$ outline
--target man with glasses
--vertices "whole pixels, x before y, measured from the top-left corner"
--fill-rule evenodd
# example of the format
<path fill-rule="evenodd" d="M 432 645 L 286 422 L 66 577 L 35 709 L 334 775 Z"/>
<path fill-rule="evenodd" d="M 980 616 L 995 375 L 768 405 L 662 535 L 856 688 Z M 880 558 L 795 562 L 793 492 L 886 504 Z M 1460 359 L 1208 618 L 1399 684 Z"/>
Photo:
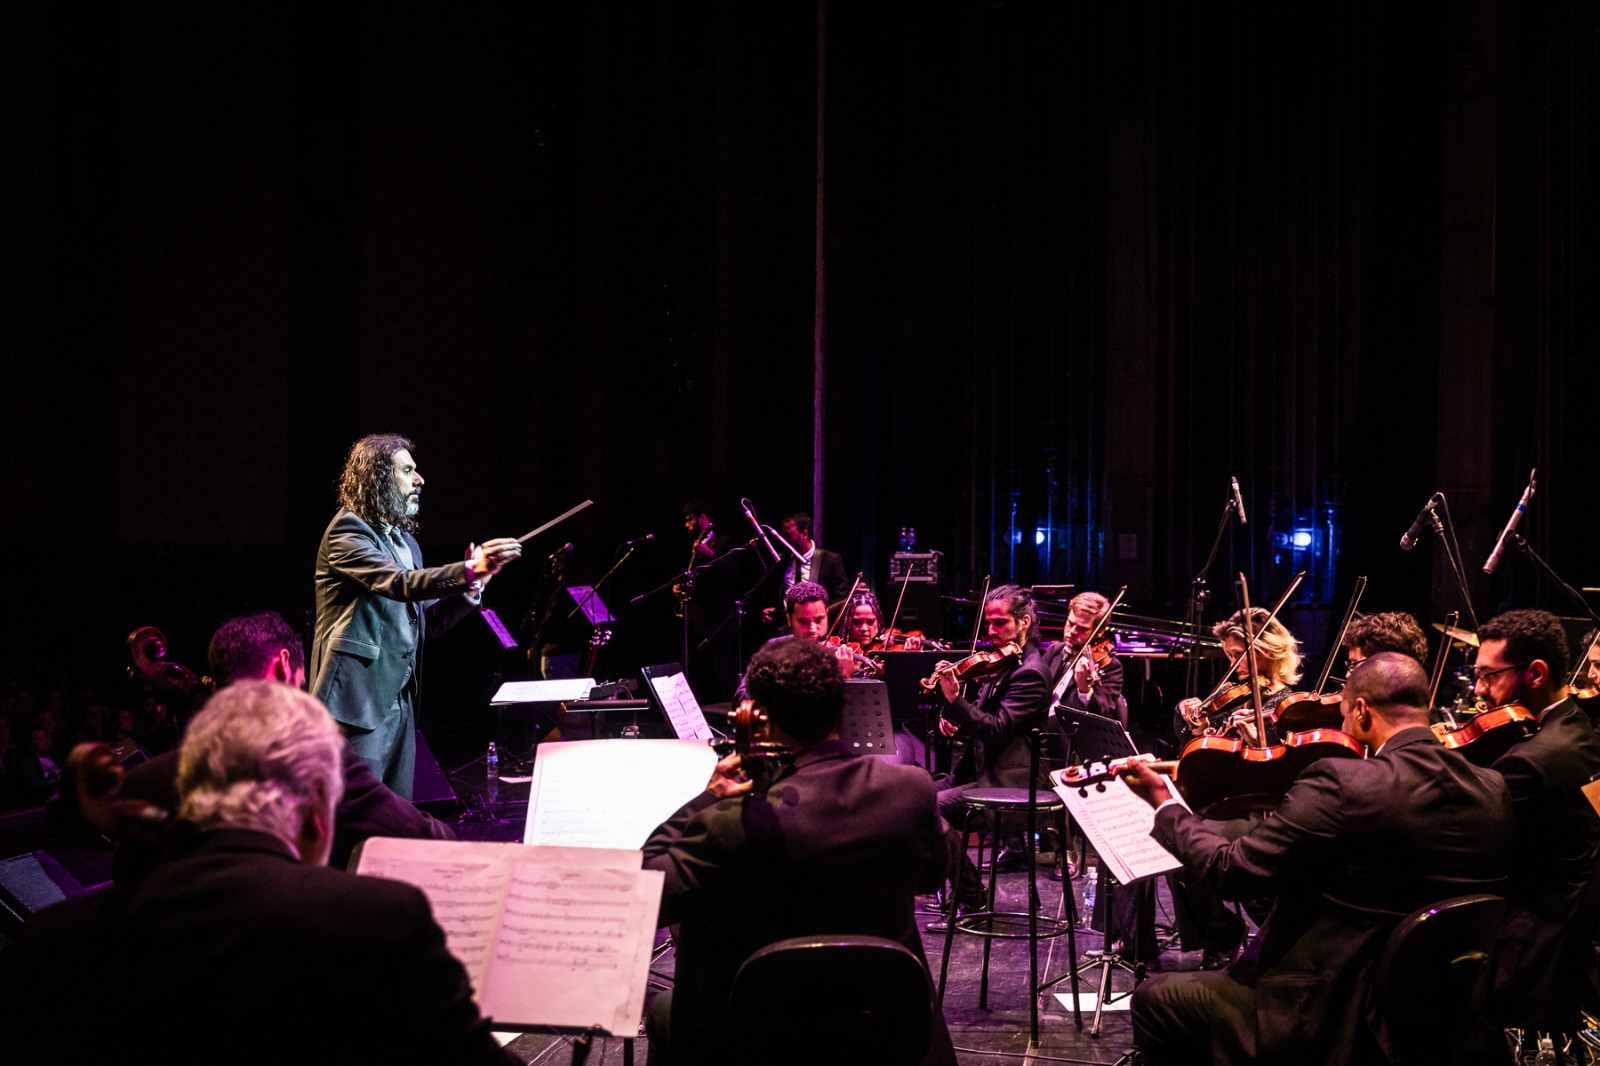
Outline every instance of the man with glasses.
<path fill-rule="evenodd" d="M 1594 976 L 1595 958 L 1590 938 L 1596 927 L 1595 901 L 1585 898 L 1600 852 L 1600 819 L 1581 789 L 1600 773 L 1600 745 L 1588 720 L 1572 700 L 1562 698 L 1570 657 L 1565 633 L 1556 617 L 1541 610 L 1515 610 L 1495 617 L 1478 629 L 1479 647 L 1474 670 L 1475 693 L 1494 707 L 1520 703 L 1537 717 L 1537 731 L 1511 748 L 1491 765 L 1504 778 L 1512 798 L 1516 833 L 1507 894 L 1509 909 L 1497 951 L 1495 979 L 1488 1006 L 1491 1017 L 1505 1026 L 1573 1031 L 1577 1026 L 1581 989 Z"/>

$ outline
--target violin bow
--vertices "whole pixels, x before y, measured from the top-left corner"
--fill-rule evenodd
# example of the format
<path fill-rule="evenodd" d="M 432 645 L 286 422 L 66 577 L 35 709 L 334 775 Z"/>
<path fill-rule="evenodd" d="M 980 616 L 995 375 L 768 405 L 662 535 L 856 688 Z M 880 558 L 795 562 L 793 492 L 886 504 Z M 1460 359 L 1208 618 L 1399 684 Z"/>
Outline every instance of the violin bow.
<path fill-rule="evenodd" d="M 1053 691 L 1052 704 L 1059 705 L 1081 657 L 1100 637 L 1108 626 L 1112 614 L 1126 594 L 1128 586 L 1124 585 L 1099 620 L 1088 638 L 1073 656 L 1058 680 Z"/>
<path fill-rule="evenodd" d="M 891 632 L 896 628 L 899 613 L 910 581 L 909 563 L 907 571 L 903 576 L 901 584 L 901 589 L 887 630 Z"/>
<path fill-rule="evenodd" d="M 975 622 L 973 634 L 969 651 L 969 655 L 975 652 L 979 633 L 983 624 L 983 614 L 992 575 L 986 575 L 978 603 L 979 608 Z"/>
<path fill-rule="evenodd" d="M 1589 665 L 1588 655 L 1598 639 L 1600 641 L 1600 628 L 1598 628 L 1585 644 L 1567 684 L 1568 688 L 1576 686 L 1579 678 L 1583 676 Z"/>
<path fill-rule="evenodd" d="M 1244 611 L 1244 625 L 1247 642 L 1244 654 L 1248 659 L 1249 686 L 1253 701 L 1256 729 L 1256 742 L 1252 747 L 1267 748 L 1264 724 L 1264 714 L 1255 656 L 1255 644 L 1259 633 L 1252 633 L 1252 612 L 1246 575 L 1242 571 L 1239 575 Z M 1265 622 L 1262 627 L 1263 632 L 1267 626 Z"/>
<path fill-rule="evenodd" d="M 1454 638 L 1450 634 L 1450 629 L 1454 629 L 1458 624 L 1460 617 L 1460 611 L 1452 611 L 1447 617 L 1447 629 L 1441 642 L 1436 660 L 1433 669 L 1430 687 L 1429 708 L 1435 706 L 1438 691 L 1450 650 L 1454 642 Z"/>
<path fill-rule="evenodd" d="M 1326 653 L 1324 665 L 1315 690 L 1318 696 L 1322 695 L 1331 672 L 1332 664 L 1358 608 L 1359 603 L 1368 580 L 1365 575 L 1357 578 L 1350 602 L 1333 642 Z"/>
<path fill-rule="evenodd" d="M 861 586 L 864 571 L 857 574 L 838 614 L 825 637 L 824 641 L 833 636 L 841 621 L 853 611 L 853 604 L 855 597 Z"/>
<path fill-rule="evenodd" d="M 1261 633 L 1257 632 L 1255 636 L 1248 640 L 1246 650 L 1232 660 L 1221 682 L 1202 702 L 1209 702 L 1232 685 L 1234 673 L 1238 664 L 1253 648 Z M 1262 627 L 1262 631 L 1276 618 L 1278 613 L 1302 582 L 1307 575 L 1307 571 L 1301 571 L 1294 576 L 1287 588 L 1272 609 Z"/>

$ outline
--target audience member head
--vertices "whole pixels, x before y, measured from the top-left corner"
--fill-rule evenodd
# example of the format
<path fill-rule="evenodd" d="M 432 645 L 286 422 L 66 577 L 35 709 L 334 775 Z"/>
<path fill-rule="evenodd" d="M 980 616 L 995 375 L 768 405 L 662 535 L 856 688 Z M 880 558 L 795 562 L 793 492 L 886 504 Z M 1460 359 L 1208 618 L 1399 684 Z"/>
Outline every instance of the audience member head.
<path fill-rule="evenodd" d="M 1399 652 L 1379 652 L 1360 663 L 1350 674 L 1341 696 L 1344 732 L 1375 751 L 1394 733 L 1406 728 L 1429 725 L 1430 679 L 1418 660 Z"/>
<path fill-rule="evenodd" d="M 771 721 L 802 751 L 836 734 L 841 720 L 845 696 L 844 683 L 837 659 L 827 649 L 809 641 L 791 640 L 765 645 L 751 660 L 745 679 L 746 691 L 751 699 L 766 710 Z"/>
<path fill-rule="evenodd" d="M 209 668 L 219 688 L 238 681 L 259 679 L 276 680 L 300 689 L 305 683 L 304 654 L 301 637 L 278 613 L 269 611 L 230 619 L 222 624 L 213 635 L 207 652 Z"/>
<path fill-rule="evenodd" d="M 272 834 L 294 848 L 302 863 L 324 865 L 331 845 L 334 809 L 343 791 L 341 768 L 342 739 L 336 724 L 323 705 L 312 696 L 274 681 L 240 681 L 215 693 L 189 724 L 180 752 L 178 778 L 179 814 L 203 829 L 218 827 L 248 828 Z"/>
<path fill-rule="evenodd" d="M 826 636 L 828 628 L 827 591 L 818 583 L 807 581 L 794 583 L 786 592 L 784 598 L 785 610 L 791 634 L 795 637 L 807 641 L 820 642 Z"/>
<path fill-rule="evenodd" d="M 1346 631 L 1342 644 L 1346 650 L 1348 663 L 1351 667 L 1382 652 L 1398 652 L 1424 663 L 1428 657 L 1427 639 L 1413 615 L 1402 612 L 1383 612 L 1354 618 Z"/>
<path fill-rule="evenodd" d="M 1476 693 L 1488 700 L 1493 707 L 1520 702 L 1537 714 L 1554 702 L 1568 675 L 1569 649 L 1565 631 L 1555 615 L 1539 610 L 1516 610 L 1501 614 L 1484 623 L 1478 630 L 1479 647 L 1474 669 Z"/>
<path fill-rule="evenodd" d="M 1297 641 L 1282 622 L 1273 617 L 1269 623 L 1270 611 L 1264 608 L 1251 608 L 1250 621 L 1252 631 L 1258 635 L 1254 654 L 1257 670 L 1278 684 L 1291 685 L 1300 679 L 1301 658 Z M 1228 619 L 1213 626 L 1213 633 L 1222 640 L 1224 651 L 1231 659 L 1244 651 L 1248 643 L 1245 627 L 1245 612 L 1241 609 Z M 1248 677 L 1248 658 L 1240 660 L 1237 673 L 1242 680 Z"/>
<path fill-rule="evenodd" d="M 387 526 L 410 532 L 417 528 L 409 488 L 397 475 L 396 454 L 403 452 L 409 457 L 413 442 L 403 436 L 392 434 L 374 434 L 362 438 L 353 445 L 346 461 L 339 483 L 339 503 L 376 529 Z"/>

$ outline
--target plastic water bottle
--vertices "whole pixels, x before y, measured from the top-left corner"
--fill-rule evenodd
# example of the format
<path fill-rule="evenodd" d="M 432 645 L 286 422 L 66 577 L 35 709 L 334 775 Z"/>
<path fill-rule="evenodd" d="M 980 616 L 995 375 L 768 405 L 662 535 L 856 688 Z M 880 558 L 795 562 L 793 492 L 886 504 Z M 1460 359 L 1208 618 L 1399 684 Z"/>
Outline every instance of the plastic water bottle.
<path fill-rule="evenodd" d="M 500 781 L 499 774 L 499 757 L 495 741 L 490 741 L 484 761 L 486 779 L 485 800 L 490 803 L 498 803 Z"/>
<path fill-rule="evenodd" d="M 1091 866 L 1086 870 L 1083 892 L 1084 911 L 1083 920 L 1086 925 L 1091 921 L 1097 893 L 1097 867 Z"/>

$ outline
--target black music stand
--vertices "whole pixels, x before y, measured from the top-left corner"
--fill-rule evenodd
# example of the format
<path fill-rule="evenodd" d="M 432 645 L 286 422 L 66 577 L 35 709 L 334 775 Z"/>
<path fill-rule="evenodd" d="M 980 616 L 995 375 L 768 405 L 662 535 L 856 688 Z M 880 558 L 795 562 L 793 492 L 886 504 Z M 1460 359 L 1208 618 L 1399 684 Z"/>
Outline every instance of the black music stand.
<path fill-rule="evenodd" d="M 894 735 L 894 721 L 886 683 L 878 679 L 847 680 L 845 687 L 845 704 L 838 738 L 848 745 L 854 754 L 894 757 L 897 753 Z"/>
<path fill-rule="evenodd" d="M 1091 712 L 1058 706 L 1054 709 L 1058 727 L 1066 746 L 1064 758 L 1069 765 L 1074 753 L 1080 754 L 1084 762 L 1103 761 L 1137 755 L 1137 749 L 1119 721 Z"/>
<path fill-rule="evenodd" d="M 918 734 L 925 747 L 927 767 L 933 773 L 933 754 L 938 738 L 937 723 L 944 704 L 943 696 L 921 690 L 920 682 L 930 676 L 939 661 L 959 661 L 966 656 L 959 650 L 920 650 L 876 653 L 873 657 L 884 664 L 882 679 L 887 688 L 887 694 L 894 720 L 900 727 Z"/>

